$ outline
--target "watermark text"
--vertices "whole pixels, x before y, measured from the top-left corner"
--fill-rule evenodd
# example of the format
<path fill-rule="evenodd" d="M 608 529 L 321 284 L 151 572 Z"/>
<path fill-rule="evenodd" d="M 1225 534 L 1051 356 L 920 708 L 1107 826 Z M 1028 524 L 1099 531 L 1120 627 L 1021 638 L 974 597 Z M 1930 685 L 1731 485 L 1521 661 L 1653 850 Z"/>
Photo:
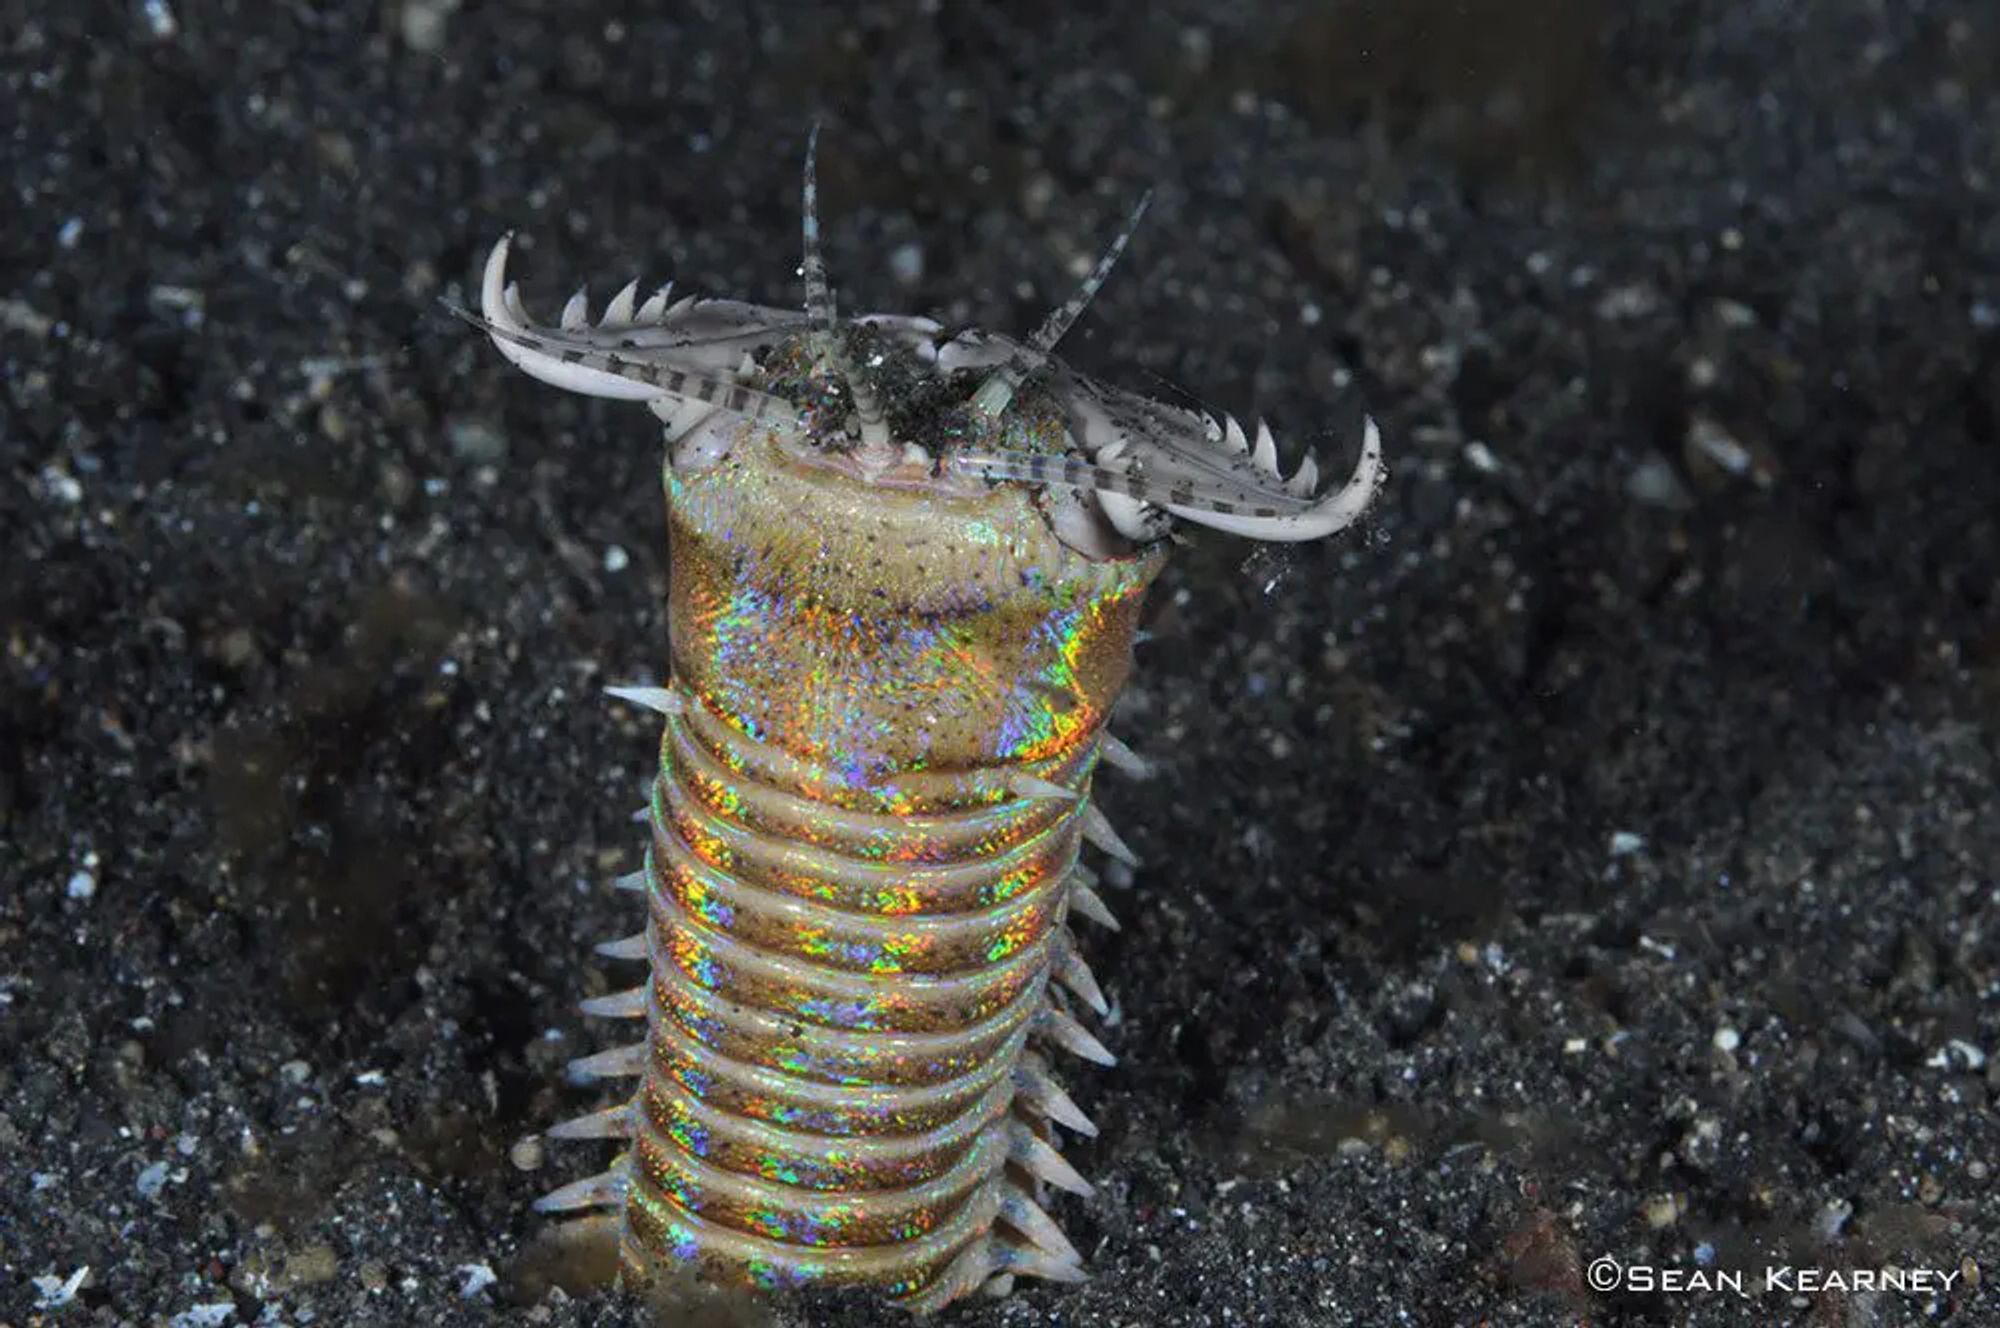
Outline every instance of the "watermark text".
<path fill-rule="evenodd" d="M 1823 1267 L 1773 1264 L 1760 1269 L 1691 1267 L 1622 1262 L 1610 1256 L 1600 1256 L 1586 1267 L 1586 1281 L 1597 1292 L 1653 1292 L 1669 1294 L 1799 1295 L 1826 1292 L 1869 1292 L 1920 1295 L 1950 1293 L 1965 1274 L 1962 1269 L 1883 1267 Z"/>

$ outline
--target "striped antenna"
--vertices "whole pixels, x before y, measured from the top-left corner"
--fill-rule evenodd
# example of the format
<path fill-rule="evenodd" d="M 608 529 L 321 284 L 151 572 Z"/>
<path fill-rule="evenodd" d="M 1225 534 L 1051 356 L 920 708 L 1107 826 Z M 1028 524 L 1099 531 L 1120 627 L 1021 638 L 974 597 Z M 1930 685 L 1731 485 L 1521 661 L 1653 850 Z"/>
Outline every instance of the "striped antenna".
<path fill-rule="evenodd" d="M 871 386 L 853 371 L 841 341 L 836 301 L 827 278 L 819 229 L 816 154 L 819 125 L 815 120 L 810 131 L 804 169 L 802 215 L 803 262 L 802 273 L 806 289 L 806 307 L 814 351 L 850 389 L 864 445 L 885 446 L 890 442 L 883 414 Z"/>
<path fill-rule="evenodd" d="M 1046 455 L 1007 449 L 957 451 L 951 454 L 950 464 L 956 471 L 990 480 L 1010 480 L 1046 486 L 1075 487 L 1120 494 L 1143 501 L 1158 498 L 1152 487 L 1130 474 L 1094 465 L 1078 457 Z"/>
<path fill-rule="evenodd" d="M 974 397 L 974 408 L 989 418 L 999 416 L 1011 402 L 1023 381 L 1038 368 L 1102 287 L 1132 237 L 1149 206 L 1153 191 L 1149 190 L 1142 195 L 1120 232 L 1073 295 L 1049 314 L 1033 336 L 983 382 Z"/>
<path fill-rule="evenodd" d="M 804 167 L 802 222 L 803 253 L 802 272 L 806 293 L 806 309 L 809 320 L 815 327 L 815 339 L 831 339 L 837 323 L 837 309 L 827 278 L 821 247 L 818 213 L 818 192 L 816 174 L 816 153 L 819 125 L 816 120 L 811 127 Z"/>

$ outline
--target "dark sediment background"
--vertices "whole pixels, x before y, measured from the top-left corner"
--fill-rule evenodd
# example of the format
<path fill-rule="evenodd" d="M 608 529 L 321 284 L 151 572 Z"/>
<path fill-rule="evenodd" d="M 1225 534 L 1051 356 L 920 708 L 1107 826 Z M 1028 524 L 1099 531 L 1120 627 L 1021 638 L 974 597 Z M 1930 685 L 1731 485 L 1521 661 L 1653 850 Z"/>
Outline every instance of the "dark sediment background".
<path fill-rule="evenodd" d="M 1111 816 L 1149 864 L 1112 900 L 1127 929 L 1090 947 L 1116 1006 L 1117 1070 L 1067 1076 L 1104 1133 L 1071 1151 L 1101 1197 L 1057 1205 L 1095 1280 L 953 1310 L 962 1324 L 2000 1324 L 2000 825 L 1994 797 L 2000 717 L 2000 224 L 1994 212 L 2000 17 L 1981 4 L 1444 2 L 1149 7 L 1113 18 L 1021 5 L 260 4 L 4 4 L 7 219 L 0 242 L 0 626 L 0 1324 L 640 1324 L 642 1309 L 575 1290 L 593 1255 L 525 1210 L 605 1151 L 555 1143 L 530 1172 L 514 1142 L 594 1103 L 559 1067 L 608 1039 L 573 1003 L 626 977 L 588 948 L 633 926 L 606 883 L 640 848 L 627 816 L 654 758 L 654 724 L 599 698 L 606 682 L 657 674 L 665 641 L 657 431 L 643 413 L 540 389 L 441 313 L 499 232 L 521 228 L 523 288 L 545 317 L 581 278 L 602 298 L 632 276 L 777 304 L 796 299 L 798 162 L 816 113 L 830 262 L 844 302 L 1026 330 L 1150 185 L 1154 212 L 1067 353 L 1129 387 L 1173 383 L 1346 462 L 1335 403 L 1359 388 L 1384 425 L 1394 478 L 1364 533 L 1276 558 L 1200 533 L 1168 571 L 1120 730 L 1164 765 L 1152 783 L 1104 782 Z M 1595 1258 L 1693 1274 L 1926 1269 L 1950 1290 L 1736 1295 L 1587 1286 Z M 788 1323 L 877 1324 L 872 1301 L 836 1296 L 771 1312 Z"/>

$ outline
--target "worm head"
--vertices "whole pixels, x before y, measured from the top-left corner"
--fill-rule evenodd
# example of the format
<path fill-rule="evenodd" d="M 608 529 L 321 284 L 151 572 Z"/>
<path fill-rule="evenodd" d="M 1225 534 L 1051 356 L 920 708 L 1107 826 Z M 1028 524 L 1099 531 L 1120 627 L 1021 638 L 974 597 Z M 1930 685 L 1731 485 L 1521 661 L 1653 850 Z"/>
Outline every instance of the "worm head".
<path fill-rule="evenodd" d="M 583 291 L 572 297 L 552 325 L 535 322 L 507 277 L 511 235 L 495 245 L 484 268 L 479 313 L 459 312 L 487 332 L 503 355 L 539 380 L 587 395 L 645 402 L 666 426 L 671 466 L 694 472 L 720 464 L 761 431 L 795 461 L 839 470 L 861 484 L 927 492 L 947 501 L 971 500 L 999 486 L 1025 486 L 1060 543 L 1095 560 L 1120 557 L 1165 536 L 1175 518 L 1264 541 L 1310 541 L 1341 531 L 1363 515 L 1384 477 L 1380 436 L 1372 419 L 1362 422 L 1358 463 L 1344 484 L 1324 489 L 1311 455 L 1288 478 L 1280 474 L 1276 441 L 1261 422 L 1250 435 L 1233 419 L 1188 411 L 1100 383 L 1061 363 L 1052 350 L 1107 278 L 1148 206 L 1144 198 L 1079 289 L 1025 341 L 973 330 L 946 335 L 932 319 L 886 315 L 840 317 L 822 259 L 817 208 L 816 132 L 806 158 L 803 216 L 804 313 L 732 301 L 673 299 L 670 285 L 641 302 L 636 281 L 619 291 L 594 319 Z"/>

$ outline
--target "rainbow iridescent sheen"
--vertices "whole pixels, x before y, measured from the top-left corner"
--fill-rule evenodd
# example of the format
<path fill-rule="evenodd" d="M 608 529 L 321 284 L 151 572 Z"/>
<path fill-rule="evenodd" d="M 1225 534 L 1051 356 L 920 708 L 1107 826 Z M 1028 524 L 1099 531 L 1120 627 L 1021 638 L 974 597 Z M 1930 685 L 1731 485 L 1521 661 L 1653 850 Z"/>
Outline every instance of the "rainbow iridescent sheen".
<path fill-rule="evenodd" d="M 668 476 L 674 691 L 682 700 L 663 733 L 646 870 L 652 967 L 645 1079 L 633 1115 L 622 1260 L 628 1282 L 689 1261 L 718 1276 L 761 1287 L 863 1281 L 917 1293 L 975 1241 L 992 1241 L 1022 1121 L 1012 1073 L 1049 1000 L 1102 722 L 1126 677 L 1139 604 L 1160 557 L 1093 562 L 1060 547 L 1026 493 L 1002 488 L 975 500 L 876 490 L 823 468 L 800 465 L 769 439 L 746 431 L 736 464 Z"/>
<path fill-rule="evenodd" d="M 754 1288 L 865 1283 L 921 1314 L 982 1287 L 1003 1294 L 1017 1276 L 1082 1281 L 1083 1257 L 1042 1207 L 1045 1185 L 1087 1195 L 1091 1187 L 1058 1153 L 1054 1126 L 1095 1134 L 1029 1039 L 1108 1065 L 1112 1054 L 1071 1016 L 1070 998 L 1108 1010 L 1066 927 L 1070 911 L 1117 926 L 1076 857 L 1082 838 L 1129 862 L 1131 854 L 1087 800 L 1099 753 L 1130 770 L 1144 765 L 1103 730 L 1128 675 L 1141 601 L 1163 562 L 1171 516 L 1262 539 L 1318 539 L 1357 520 L 1382 477 L 1380 437 L 1368 422 L 1355 475 L 1336 492 L 1318 493 L 1315 461 L 1282 478 L 1270 432 L 1137 397 L 1076 373 L 1052 354 L 1128 243 L 1145 200 L 1076 291 L 1023 340 L 891 314 L 842 319 L 820 250 L 815 153 L 809 147 L 801 197 L 805 312 L 621 290 L 594 325 L 580 293 L 553 327 L 534 322 L 507 276 L 510 239 L 488 254 L 475 322 L 508 359 L 547 384 L 596 397 L 642 402 L 665 425 L 671 682 L 611 691 L 666 714 L 645 859 L 647 930 L 600 949 L 650 966 L 645 985 L 584 1003 L 592 1015 L 646 1019 L 646 1039 L 577 1060 L 575 1074 L 642 1079 L 633 1097 L 550 1133 L 630 1140 L 613 1166 L 542 1198 L 545 1211 L 622 1206 L 621 1278 L 634 1285 L 683 1266 Z"/>

